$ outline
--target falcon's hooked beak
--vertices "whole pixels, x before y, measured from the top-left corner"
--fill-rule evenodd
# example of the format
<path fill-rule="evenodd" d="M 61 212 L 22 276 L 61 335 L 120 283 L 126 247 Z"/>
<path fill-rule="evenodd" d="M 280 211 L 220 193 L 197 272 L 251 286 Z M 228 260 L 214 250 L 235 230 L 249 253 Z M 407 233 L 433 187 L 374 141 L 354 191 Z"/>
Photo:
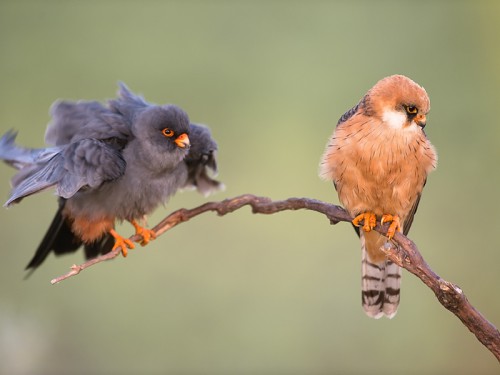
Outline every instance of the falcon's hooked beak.
<path fill-rule="evenodd" d="M 426 125 L 426 116 L 423 114 L 419 114 L 414 118 L 415 123 L 423 129 Z"/>
<path fill-rule="evenodd" d="M 179 148 L 189 148 L 190 146 L 190 141 L 188 135 L 185 133 L 183 133 L 179 135 L 174 141 Z"/>

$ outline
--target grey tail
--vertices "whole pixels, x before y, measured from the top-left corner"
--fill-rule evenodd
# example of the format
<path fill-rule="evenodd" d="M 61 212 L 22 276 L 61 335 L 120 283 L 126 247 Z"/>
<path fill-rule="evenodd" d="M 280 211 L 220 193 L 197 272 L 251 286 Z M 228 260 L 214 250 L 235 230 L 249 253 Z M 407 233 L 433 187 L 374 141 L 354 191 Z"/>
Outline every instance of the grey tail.
<path fill-rule="evenodd" d="M 364 246 L 364 237 L 362 233 L 361 237 L 362 241 L 362 303 L 365 313 L 370 317 L 378 319 L 384 316 L 390 319 L 396 315 L 400 299 L 401 268 L 390 260 L 386 259 L 380 262 L 373 262 L 370 258 Z"/>
<path fill-rule="evenodd" d="M 54 218 L 33 257 L 26 267 L 26 270 L 31 270 L 32 272 L 41 265 L 52 251 L 57 255 L 61 255 L 74 252 L 84 243 L 72 232 L 70 222 L 62 215 L 66 200 L 60 197 L 59 202 L 59 207 Z M 114 244 L 114 240 L 111 235 L 105 234 L 102 238 L 90 244 L 85 244 L 84 249 L 86 258 L 89 259 L 108 252 L 111 250 Z"/>

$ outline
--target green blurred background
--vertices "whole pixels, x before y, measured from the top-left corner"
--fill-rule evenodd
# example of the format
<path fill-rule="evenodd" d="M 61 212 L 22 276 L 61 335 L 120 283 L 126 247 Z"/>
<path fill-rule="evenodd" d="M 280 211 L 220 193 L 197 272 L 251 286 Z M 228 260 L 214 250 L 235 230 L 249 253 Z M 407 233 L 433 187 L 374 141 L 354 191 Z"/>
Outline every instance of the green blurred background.
<path fill-rule="evenodd" d="M 496 1 L 184 1 L 1 1 L 0 6 L 0 130 L 18 129 L 20 144 L 41 148 L 50 104 L 58 98 L 103 100 L 115 96 L 117 81 L 122 80 L 153 103 L 176 103 L 187 111 L 193 121 L 209 124 L 219 144 L 220 177 L 228 189 L 210 199 L 219 200 L 248 192 L 280 199 L 298 195 L 338 203 L 333 187 L 317 177 L 319 158 L 337 120 L 380 78 L 397 73 L 408 75 L 426 88 L 433 102 L 426 132 L 439 152 L 439 168 L 429 179 L 410 235 L 436 273 L 462 287 L 472 303 L 495 324 L 500 325 L 500 245 L 497 237 L 500 230 L 500 130 L 498 113 L 500 100 L 500 3 Z M 256 216 L 246 208 L 222 218 L 207 213 L 165 234 L 146 248 L 132 251 L 128 258 L 102 263 L 58 285 L 50 286 L 49 281 L 83 259 L 81 253 L 56 259 L 53 255 L 26 281 L 23 270 L 45 232 L 57 205 L 51 191 L 0 212 L 2 248 L 0 272 L 0 374 L 491 374 L 499 371 L 497 361 L 453 315 L 441 307 L 429 289 L 405 271 L 400 311 L 394 320 L 371 320 L 363 314 L 360 304 L 360 245 L 350 225 L 331 226 L 323 216 L 305 211 Z M 173 209 L 197 206 L 207 200 L 192 191 L 178 194 L 149 219 L 153 225 Z M 0 197 L 7 198 L 12 170 L 1 164 Z M 132 233 L 132 226 L 123 224 L 121 233 Z"/>

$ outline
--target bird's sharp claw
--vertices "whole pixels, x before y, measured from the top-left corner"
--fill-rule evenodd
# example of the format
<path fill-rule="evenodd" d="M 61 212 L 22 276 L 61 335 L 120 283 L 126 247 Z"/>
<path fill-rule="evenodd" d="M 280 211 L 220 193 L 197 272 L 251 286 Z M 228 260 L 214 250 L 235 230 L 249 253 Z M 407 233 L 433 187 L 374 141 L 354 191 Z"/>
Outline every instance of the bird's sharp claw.
<path fill-rule="evenodd" d="M 357 227 L 361 227 L 361 222 L 363 223 L 362 228 L 365 232 L 371 231 L 376 225 L 376 215 L 371 212 L 365 212 L 357 216 L 352 220 L 352 224 Z M 399 217 L 397 215 L 385 214 L 381 218 L 381 226 L 385 223 L 391 223 L 388 230 L 387 235 L 388 239 L 392 239 L 397 231 L 401 232 L 401 225 Z"/>
<path fill-rule="evenodd" d="M 135 228 L 136 232 L 135 234 L 141 236 L 142 238 L 141 245 L 143 246 L 147 245 L 150 241 L 156 239 L 156 233 L 152 230 L 145 228 L 141 226 L 134 220 L 132 220 L 131 223 Z"/>
<path fill-rule="evenodd" d="M 113 250 L 120 248 L 123 256 L 126 257 L 128 253 L 128 249 L 133 249 L 135 246 L 131 240 L 125 238 L 118 234 L 115 230 L 111 229 L 109 233 L 115 238 L 115 243 L 112 249 Z"/>
<path fill-rule="evenodd" d="M 376 225 L 376 216 L 374 213 L 370 212 L 366 212 L 357 216 L 352 220 L 352 224 L 356 226 L 357 227 L 361 227 L 360 222 L 364 222 L 363 223 L 362 229 L 366 232 L 368 232 L 372 230 Z"/>
<path fill-rule="evenodd" d="M 385 222 L 389 222 L 391 223 L 388 229 L 387 234 L 387 238 L 392 239 L 393 238 L 396 232 L 396 231 L 401 232 L 401 225 L 400 221 L 399 216 L 396 215 L 384 214 L 381 219 L 381 224 L 382 226 Z"/>

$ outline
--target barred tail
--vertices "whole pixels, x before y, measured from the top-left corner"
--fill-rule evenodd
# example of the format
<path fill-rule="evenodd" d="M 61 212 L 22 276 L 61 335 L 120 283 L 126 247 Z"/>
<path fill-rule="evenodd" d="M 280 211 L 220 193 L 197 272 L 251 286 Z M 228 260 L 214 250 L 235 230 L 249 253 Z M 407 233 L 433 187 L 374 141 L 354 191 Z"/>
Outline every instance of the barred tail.
<path fill-rule="evenodd" d="M 400 299 L 401 268 L 388 259 L 380 260 L 375 262 L 371 260 L 369 255 L 365 248 L 363 235 L 361 235 L 362 243 L 362 303 L 365 313 L 372 318 L 378 319 L 385 315 L 388 318 L 393 318 L 396 314 Z"/>

